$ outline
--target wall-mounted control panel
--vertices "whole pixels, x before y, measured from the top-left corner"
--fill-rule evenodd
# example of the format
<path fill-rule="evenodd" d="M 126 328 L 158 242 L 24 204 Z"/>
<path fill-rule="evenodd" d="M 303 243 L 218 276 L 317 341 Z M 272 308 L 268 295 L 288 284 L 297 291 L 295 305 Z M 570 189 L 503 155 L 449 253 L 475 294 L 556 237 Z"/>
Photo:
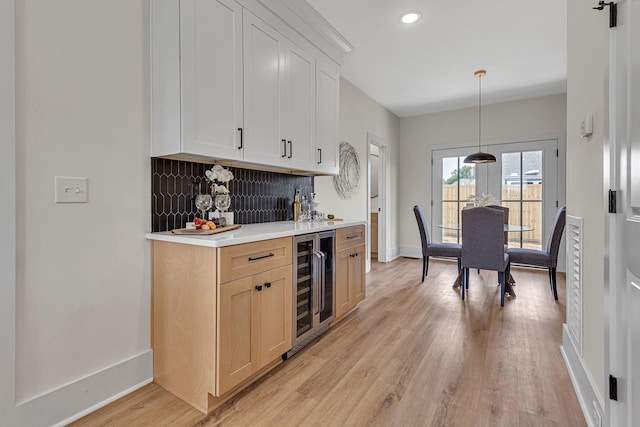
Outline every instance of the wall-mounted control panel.
<path fill-rule="evenodd" d="M 55 203 L 88 203 L 88 177 L 65 177 L 55 176 Z"/>
<path fill-rule="evenodd" d="M 580 125 L 580 136 L 583 138 L 589 137 L 593 134 L 593 130 L 594 116 L 591 114 L 587 114 L 583 119 L 583 120 Z"/>

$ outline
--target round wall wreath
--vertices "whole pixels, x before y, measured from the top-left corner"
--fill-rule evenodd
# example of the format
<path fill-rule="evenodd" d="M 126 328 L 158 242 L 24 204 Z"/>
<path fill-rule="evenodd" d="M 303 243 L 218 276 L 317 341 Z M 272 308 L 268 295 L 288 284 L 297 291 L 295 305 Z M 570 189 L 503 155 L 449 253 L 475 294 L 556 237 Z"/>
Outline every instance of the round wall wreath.
<path fill-rule="evenodd" d="M 353 146 L 346 142 L 341 142 L 339 148 L 339 175 L 334 176 L 334 185 L 338 194 L 344 199 L 349 199 L 358 193 L 360 180 L 360 166 L 357 153 Z"/>

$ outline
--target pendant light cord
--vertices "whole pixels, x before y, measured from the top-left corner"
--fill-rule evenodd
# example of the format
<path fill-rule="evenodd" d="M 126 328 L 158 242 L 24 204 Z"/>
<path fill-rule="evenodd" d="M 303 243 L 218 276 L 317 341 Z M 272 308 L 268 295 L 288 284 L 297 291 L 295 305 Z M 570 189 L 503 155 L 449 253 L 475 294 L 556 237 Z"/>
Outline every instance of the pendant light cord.
<path fill-rule="evenodd" d="M 481 147 L 481 86 L 482 74 L 478 75 L 479 81 L 479 105 L 478 114 L 479 118 L 478 120 L 479 124 L 478 126 L 479 130 L 478 141 L 478 150 L 480 153 Z"/>

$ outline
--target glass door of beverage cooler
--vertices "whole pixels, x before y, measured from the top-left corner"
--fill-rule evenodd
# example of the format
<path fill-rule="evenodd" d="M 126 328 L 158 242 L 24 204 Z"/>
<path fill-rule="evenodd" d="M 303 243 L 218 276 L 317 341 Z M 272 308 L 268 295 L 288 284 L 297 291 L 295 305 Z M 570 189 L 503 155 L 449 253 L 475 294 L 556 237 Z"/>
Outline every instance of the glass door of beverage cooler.
<path fill-rule="evenodd" d="M 334 301 L 334 284 L 335 280 L 334 265 L 334 243 L 335 231 L 325 232 L 320 234 L 320 240 L 319 249 L 321 256 L 320 268 L 322 277 L 319 285 L 320 293 L 319 322 L 322 324 L 333 319 L 334 311 L 333 307 Z"/>
<path fill-rule="evenodd" d="M 313 328 L 314 286 L 313 266 L 314 262 L 314 239 L 311 235 L 307 240 L 296 240 L 296 254 L 294 271 L 295 336 L 297 338 Z"/>

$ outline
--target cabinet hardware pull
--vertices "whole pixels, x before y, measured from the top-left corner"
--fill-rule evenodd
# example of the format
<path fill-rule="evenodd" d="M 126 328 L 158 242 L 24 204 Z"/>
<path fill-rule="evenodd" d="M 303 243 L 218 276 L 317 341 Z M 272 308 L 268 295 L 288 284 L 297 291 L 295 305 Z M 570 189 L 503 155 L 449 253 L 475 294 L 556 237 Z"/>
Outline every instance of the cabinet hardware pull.
<path fill-rule="evenodd" d="M 354 234 L 346 236 L 346 239 L 351 239 L 360 237 L 360 235 L 358 234 Z"/>
<path fill-rule="evenodd" d="M 272 286 L 271 282 L 265 282 L 264 286 L 267 288 L 271 288 L 271 284 Z"/>
<path fill-rule="evenodd" d="M 260 285 L 256 285 L 255 288 L 257 291 L 262 291 L 262 286 Z"/>
<path fill-rule="evenodd" d="M 288 157 L 289 159 L 292 158 L 292 141 L 287 141 L 289 145 L 289 155 Z"/>
<path fill-rule="evenodd" d="M 253 261 L 262 259 L 275 256 L 275 254 L 273 253 L 269 253 L 269 254 L 257 257 L 248 257 L 249 262 L 250 261 Z"/>
<path fill-rule="evenodd" d="M 318 160 L 317 164 L 321 164 L 322 162 L 322 150 L 323 149 L 319 148 L 317 150 L 319 154 L 319 162 Z"/>
<path fill-rule="evenodd" d="M 240 147 L 239 145 L 238 149 L 243 149 L 243 128 L 238 128 L 238 130 L 240 133 Z"/>
<path fill-rule="evenodd" d="M 286 150 L 287 152 L 286 144 L 286 140 L 284 139 L 281 140 L 283 144 L 283 153 L 281 157 L 283 158 L 286 157 Z"/>

